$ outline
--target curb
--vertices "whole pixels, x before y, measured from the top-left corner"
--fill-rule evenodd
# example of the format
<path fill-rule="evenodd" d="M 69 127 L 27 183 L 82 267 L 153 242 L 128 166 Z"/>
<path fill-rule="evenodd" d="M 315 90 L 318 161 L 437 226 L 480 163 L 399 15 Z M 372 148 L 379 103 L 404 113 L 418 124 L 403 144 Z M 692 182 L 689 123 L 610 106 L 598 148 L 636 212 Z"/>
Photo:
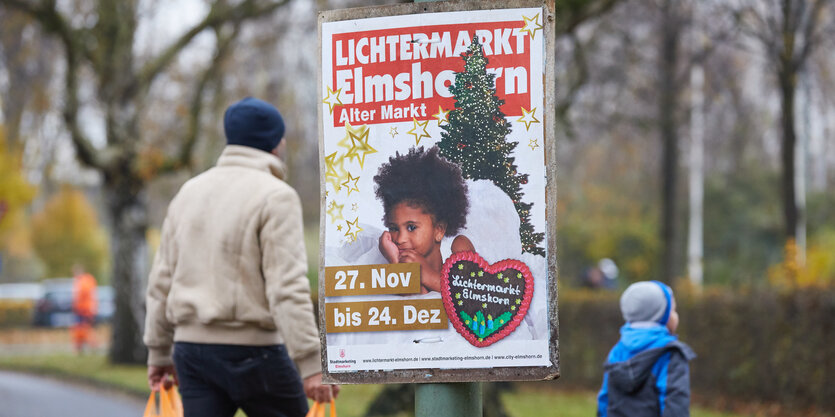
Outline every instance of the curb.
<path fill-rule="evenodd" d="M 30 367 L 0 366 L 0 370 L 25 374 L 41 377 L 85 387 L 93 389 L 117 394 L 129 397 L 133 399 L 144 401 L 147 399 L 150 391 L 140 390 L 129 387 L 117 385 L 92 378 L 85 377 L 52 369 L 35 367 Z"/>

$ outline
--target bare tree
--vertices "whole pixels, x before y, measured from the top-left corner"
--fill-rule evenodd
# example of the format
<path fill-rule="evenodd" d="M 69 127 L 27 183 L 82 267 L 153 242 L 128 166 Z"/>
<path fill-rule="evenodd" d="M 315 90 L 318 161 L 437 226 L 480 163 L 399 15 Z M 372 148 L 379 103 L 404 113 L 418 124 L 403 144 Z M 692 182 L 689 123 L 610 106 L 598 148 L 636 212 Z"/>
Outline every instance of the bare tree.
<path fill-rule="evenodd" d="M 677 68 L 679 64 L 679 42 L 682 30 L 681 0 L 664 0 L 661 5 L 659 65 L 658 94 L 658 118 L 662 147 L 662 166 L 661 170 L 662 186 L 661 235 L 661 280 L 670 283 L 674 278 L 677 270 L 678 238 L 677 216 L 678 210 L 678 180 L 679 176 L 678 133 L 678 119 L 680 86 L 677 80 Z"/>
<path fill-rule="evenodd" d="M 204 89 L 217 74 L 219 65 L 227 54 L 243 23 L 269 14 L 290 0 L 246 0 L 235 2 L 220 0 L 209 2 L 207 15 L 153 57 L 141 60 L 134 50 L 139 19 L 139 0 L 101 1 L 78 4 L 72 15 L 54 0 L 0 0 L 0 7 L 21 11 L 31 17 L 43 30 L 59 39 L 64 51 L 64 96 L 62 114 L 78 158 L 83 164 L 101 173 L 106 203 L 111 224 L 112 279 L 116 292 L 116 312 L 114 317 L 110 359 L 117 363 L 143 363 L 146 353 L 140 338 L 145 304 L 142 297 L 147 269 L 147 246 L 145 236 L 148 225 L 145 190 L 149 180 L 160 173 L 190 167 L 203 103 Z M 212 31 L 216 38 L 214 55 L 206 69 L 194 76 L 195 92 L 190 106 L 187 126 L 176 151 L 151 161 L 143 160 L 141 117 L 149 109 L 148 93 L 152 86 L 199 34 Z M 87 80 L 84 74 L 89 74 L 95 102 L 104 115 L 106 144 L 102 147 L 95 147 L 81 125 L 79 114 L 82 103 L 79 85 Z"/>
<path fill-rule="evenodd" d="M 24 35 L 31 19 L 21 13 L 11 10 L 0 10 L 0 19 L 3 23 L 0 27 L 0 66 L 6 75 L 6 83 L 0 85 L 0 108 L 3 114 L 3 126 L 5 130 L 7 144 L 13 153 L 21 152 L 22 146 L 20 135 L 23 128 L 21 125 L 24 112 L 28 108 L 33 108 L 35 113 L 45 113 L 49 101 L 47 88 L 54 71 L 50 63 L 56 50 L 55 43 L 42 38 L 38 32 L 30 31 Z M 29 87 L 25 89 L 19 87 L 23 85 Z"/>
<path fill-rule="evenodd" d="M 799 219 L 802 215 L 797 204 L 797 191 L 795 182 L 796 170 L 796 152 L 797 132 L 795 116 L 795 101 L 799 78 L 813 53 L 825 43 L 835 37 L 835 20 L 832 0 L 773 0 L 765 2 L 757 0 L 743 2 L 734 12 L 740 27 L 743 32 L 759 42 L 763 48 L 769 64 L 769 69 L 775 77 L 779 91 L 781 107 L 781 126 L 782 138 L 780 151 L 782 171 L 781 182 L 785 235 L 789 238 L 797 238 Z"/>

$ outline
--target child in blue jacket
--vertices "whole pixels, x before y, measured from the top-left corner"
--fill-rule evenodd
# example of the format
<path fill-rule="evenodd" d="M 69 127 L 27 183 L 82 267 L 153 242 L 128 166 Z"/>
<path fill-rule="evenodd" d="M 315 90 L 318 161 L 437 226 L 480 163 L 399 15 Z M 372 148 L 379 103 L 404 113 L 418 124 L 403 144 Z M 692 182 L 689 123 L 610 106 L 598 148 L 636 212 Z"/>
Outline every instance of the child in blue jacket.
<path fill-rule="evenodd" d="M 689 416 L 690 391 L 688 362 L 696 357 L 691 348 L 678 340 L 674 333 L 678 325 L 679 319 L 672 291 L 667 285 L 657 281 L 642 281 L 630 285 L 622 295 L 620 301 L 621 310 L 626 323 L 620 330 L 621 338 L 611 351 L 604 367 L 603 384 L 598 396 L 598 417 L 672 417 Z"/>

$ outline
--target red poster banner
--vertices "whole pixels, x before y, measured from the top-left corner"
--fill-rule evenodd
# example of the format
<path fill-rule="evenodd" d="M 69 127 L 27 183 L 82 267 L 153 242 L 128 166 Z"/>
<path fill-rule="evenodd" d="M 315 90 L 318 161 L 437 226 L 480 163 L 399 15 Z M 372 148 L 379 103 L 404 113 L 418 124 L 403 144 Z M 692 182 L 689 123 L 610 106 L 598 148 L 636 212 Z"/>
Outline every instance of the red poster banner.
<path fill-rule="evenodd" d="M 520 107 L 531 108 L 530 36 L 528 32 L 522 31 L 523 21 L 512 21 L 412 27 L 335 34 L 332 38 L 332 89 L 338 93 L 343 105 L 334 109 L 333 127 L 338 127 L 346 124 L 371 124 L 427 120 L 440 110 L 446 111 L 455 107 L 455 101 L 448 89 L 455 79 L 455 73 L 464 70 L 461 55 L 466 51 L 474 36 L 478 37 L 488 61 L 487 72 L 495 75 L 496 96 L 505 101 L 500 110 L 509 117 L 521 115 Z"/>

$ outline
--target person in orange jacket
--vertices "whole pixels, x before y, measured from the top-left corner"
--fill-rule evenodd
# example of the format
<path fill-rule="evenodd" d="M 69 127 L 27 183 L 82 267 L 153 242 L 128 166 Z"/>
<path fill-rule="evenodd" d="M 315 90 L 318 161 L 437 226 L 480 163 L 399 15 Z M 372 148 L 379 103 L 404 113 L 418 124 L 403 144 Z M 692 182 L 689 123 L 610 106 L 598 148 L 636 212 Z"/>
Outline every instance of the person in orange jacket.
<path fill-rule="evenodd" d="M 85 345 L 94 345 L 91 329 L 94 323 L 98 305 L 97 300 L 97 284 L 95 278 L 90 274 L 86 272 L 83 266 L 77 264 L 73 268 L 74 281 L 73 284 L 73 311 L 75 315 L 76 321 L 72 328 L 72 338 L 77 354 L 82 354 Z"/>

